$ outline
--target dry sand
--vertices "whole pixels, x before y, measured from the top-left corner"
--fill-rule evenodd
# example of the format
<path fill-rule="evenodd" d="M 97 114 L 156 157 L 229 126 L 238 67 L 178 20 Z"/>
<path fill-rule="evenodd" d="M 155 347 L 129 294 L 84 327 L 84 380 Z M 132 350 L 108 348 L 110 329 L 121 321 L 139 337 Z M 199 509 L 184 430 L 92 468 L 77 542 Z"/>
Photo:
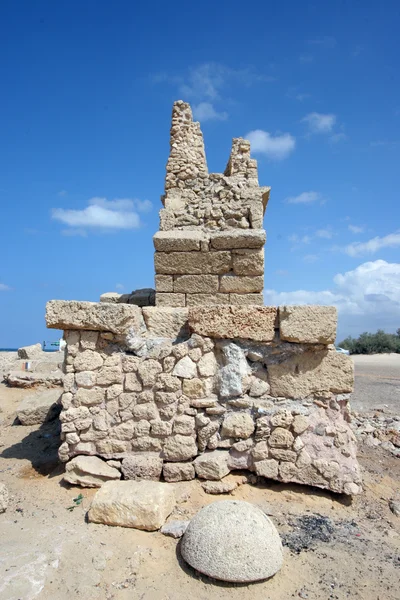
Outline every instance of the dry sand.
<path fill-rule="evenodd" d="M 85 515 L 95 490 L 72 488 L 62 482 L 63 467 L 57 462 L 58 422 L 28 428 L 14 424 L 16 407 L 29 391 L 7 388 L 0 383 L 0 480 L 8 486 L 11 496 L 9 508 L 0 517 L 0 600 L 64 600 L 75 598 L 90 600 L 186 600 L 190 598 L 198 600 L 285 600 L 289 598 L 330 599 L 397 600 L 399 596 L 400 568 L 400 519 L 389 510 L 389 499 L 400 499 L 400 460 L 380 449 L 361 447 L 360 461 L 363 468 L 365 492 L 351 503 L 345 498 L 304 486 L 288 485 L 265 481 L 260 486 L 242 485 L 230 497 L 256 503 L 270 515 L 282 536 L 289 534 L 290 547 L 284 547 L 284 565 L 281 571 L 269 581 L 250 585 L 234 585 L 218 583 L 196 573 L 180 560 L 178 542 L 161 534 L 86 523 Z M 170 519 L 189 519 L 205 504 L 227 497 L 205 495 L 198 481 L 175 484 L 179 503 Z M 71 511 L 67 510 L 81 491 L 84 497 L 82 504 Z M 312 517 L 299 528 L 297 517 Z"/>

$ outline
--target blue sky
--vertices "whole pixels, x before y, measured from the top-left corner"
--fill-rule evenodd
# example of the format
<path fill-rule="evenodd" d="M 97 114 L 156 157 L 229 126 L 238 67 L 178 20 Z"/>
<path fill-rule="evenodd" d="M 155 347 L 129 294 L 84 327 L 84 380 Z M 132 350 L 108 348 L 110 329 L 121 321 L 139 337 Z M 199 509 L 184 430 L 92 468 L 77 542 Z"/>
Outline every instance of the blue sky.
<path fill-rule="evenodd" d="M 400 149 L 399 4 L 393 1 L 283 2 L 218 2 L 186 3 L 70 0 L 66 2 L 4 0 L 0 5 L 1 84 L 0 109 L 0 187 L 2 214 L 0 232 L 3 251 L 0 272 L 0 346 L 16 346 L 57 338 L 57 332 L 45 330 L 44 311 L 48 299 L 97 300 L 102 292 L 153 286 L 153 234 L 158 228 L 158 216 L 169 147 L 170 114 L 174 99 L 189 100 L 203 128 L 209 171 L 222 172 L 228 159 L 232 137 L 248 136 L 252 143 L 252 155 L 259 160 L 259 184 L 273 186 L 264 222 L 267 233 L 265 287 L 265 303 L 332 303 L 339 307 L 339 337 L 381 327 L 391 332 L 400 326 L 400 207 L 397 175 Z"/>

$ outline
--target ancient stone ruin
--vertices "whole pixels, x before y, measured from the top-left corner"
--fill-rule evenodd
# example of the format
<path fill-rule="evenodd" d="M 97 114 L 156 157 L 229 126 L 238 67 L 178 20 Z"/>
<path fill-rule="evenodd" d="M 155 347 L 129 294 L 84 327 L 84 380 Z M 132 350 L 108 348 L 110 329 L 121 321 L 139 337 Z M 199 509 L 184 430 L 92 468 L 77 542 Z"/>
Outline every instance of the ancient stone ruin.
<path fill-rule="evenodd" d="M 337 353 L 333 345 L 336 334 L 337 316 L 334 307 L 312 306 L 262 307 L 265 232 L 261 226 L 270 188 L 259 188 L 256 161 L 250 158 L 249 142 L 235 138 L 225 174 L 208 174 L 200 126 L 193 122 L 189 105 L 179 101 L 173 107 L 171 145 L 159 232 L 155 233 L 156 306 L 138 306 L 122 301 L 100 303 L 50 300 L 46 311 L 47 327 L 62 329 L 67 343 L 61 416 L 62 440 L 58 456 L 66 462 L 80 455 L 98 456 L 122 471 L 124 479 L 163 479 L 170 482 L 199 478 L 218 481 L 234 470 L 246 470 L 267 478 L 312 485 L 351 495 L 361 491 L 355 439 L 349 424 L 349 398 L 353 388 L 353 364 L 349 357 Z"/>

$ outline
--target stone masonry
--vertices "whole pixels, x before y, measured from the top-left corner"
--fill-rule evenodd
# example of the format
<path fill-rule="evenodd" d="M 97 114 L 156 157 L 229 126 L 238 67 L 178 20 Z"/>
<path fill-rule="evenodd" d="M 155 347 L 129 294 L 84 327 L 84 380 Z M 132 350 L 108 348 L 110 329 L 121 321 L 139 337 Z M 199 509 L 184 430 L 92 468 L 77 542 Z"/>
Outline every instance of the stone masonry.
<path fill-rule="evenodd" d="M 160 231 L 154 234 L 156 305 L 177 307 L 214 304 L 263 305 L 264 247 L 266 236 L 263 228 L 263 215 L 268 201 L 270 188 L 258 186 L 257 161 L 250 157 L 250 143 L 242 138 L 234 139 L 230 157 L 224 173 L 208 173 L 202 133 L 199 124 L 193 121 L 190 105 L 178 100 L 173 108 L 169 156 L 163 201 L 164 207 L 160 212 Z"/>
<path fill-rule="evenodd" d="M 361 492 L 361 478 L 356 456 L 356 442 L 350 426 L 349 398 L 353 388 L 353 363 L 350 357 L 337 353 L 333 345 L 336 335 L 337 319 L 336 308 L 323 306 L 294 306 L 266 307 L 262 305 L 265 233 L 261 224 L 270 189 L 258 187 L 256 162 L 250 158 L 249 142 L 235 138 L 225 174 L 208 174 L 200 125 L 193 122 L 189 105 L 179 101 L 174 104 L 171 134 L 171 145 L 159 232 L 154 236 L 156 276 L 156 306 L 145 306 L 154 302 L 151 290 L 140 290 L 126 298 L 106 293 L 99 302 L 49 301 L 46 308 L 47 327 L 63 330 L 66 343 L 62 402 L 60 459 L 66 462 L 77 456 L 96 456 L 120 469 L 125 479 L 161 479 L 172 482 L 198 478 L 216 482 L 234 470 L 246 470 L 264 478 L 307 484 L 350 495 Z"/>

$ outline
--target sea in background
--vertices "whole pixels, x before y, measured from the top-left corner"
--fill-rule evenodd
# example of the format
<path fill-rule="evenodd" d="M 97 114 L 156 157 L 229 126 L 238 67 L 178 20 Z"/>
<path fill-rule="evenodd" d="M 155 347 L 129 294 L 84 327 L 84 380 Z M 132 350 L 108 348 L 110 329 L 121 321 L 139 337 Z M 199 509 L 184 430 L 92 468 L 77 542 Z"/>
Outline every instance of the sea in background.
<path fill-rule="evenodd" d="M 18 350 L 18 348 L 0 348 L 0 352 L 17 352 Z M 57 352 L 59 351 L 57 347 L 49 349 L 45 347 L 44 352 Z"/>

